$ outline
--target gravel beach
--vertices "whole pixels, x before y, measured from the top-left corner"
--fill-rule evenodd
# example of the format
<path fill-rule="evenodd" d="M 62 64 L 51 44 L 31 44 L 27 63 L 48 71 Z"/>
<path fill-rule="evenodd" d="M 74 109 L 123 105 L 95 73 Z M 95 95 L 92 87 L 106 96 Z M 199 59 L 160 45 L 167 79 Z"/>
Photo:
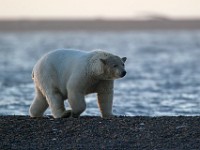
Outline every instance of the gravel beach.
<path fill-rule="evenodd" d="M 109 119 L 103 119 L 99 117 L 83 116 L 77 119 L 74 118 L 54 119 L 48 115 L 43 118 L 31 118 L 28 116 L 0 116 L 0 149 L 72 149 L 143 149 L 174 149 L 178 150 L 189 149 L 200 149 L 200 117 L 195 116 L 159 117 L 142 117 L 144 116 L 126 117 L 122 116 Z"/>

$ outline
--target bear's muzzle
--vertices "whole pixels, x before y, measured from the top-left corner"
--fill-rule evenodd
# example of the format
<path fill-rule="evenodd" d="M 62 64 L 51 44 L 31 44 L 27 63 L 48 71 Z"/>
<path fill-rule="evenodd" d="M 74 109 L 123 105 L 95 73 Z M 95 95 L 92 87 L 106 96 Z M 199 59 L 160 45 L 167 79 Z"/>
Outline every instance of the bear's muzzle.
<path fill-rule="evenodd" d="M 126 71 L 123 71 L 120 76 L 123 77 L 126 75 Z"/>

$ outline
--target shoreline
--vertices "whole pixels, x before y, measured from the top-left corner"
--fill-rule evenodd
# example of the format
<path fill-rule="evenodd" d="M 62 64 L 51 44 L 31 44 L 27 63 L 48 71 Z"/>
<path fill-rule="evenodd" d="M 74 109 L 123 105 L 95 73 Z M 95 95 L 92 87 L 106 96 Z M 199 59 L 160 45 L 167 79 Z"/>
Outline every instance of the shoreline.
<path fill-rule="evenodd" d="M 144 30 L 200 30 L 200 19 L 193 19 L 177 20 L 159 19 L 157 20 L 0 20 L 0 32 L 17 32 L 38 31 L 117 31 Z"/>
<path fill-rule="evenodd" d="M 200 116 L 174 116 L 152 117 L 139 116 L 129 117 L 122 116 L 109 119 L 103 119 L 99 117 L 87 116 L 83 116 L 77 119 L 73 118 L 54 119 L 49 116 L 42 118 L 31 118 L 28 116 L 0 116 L 0 149 L 142 149 L 174 149 L 178 150 L 189 149 L 200 149 Z"/>

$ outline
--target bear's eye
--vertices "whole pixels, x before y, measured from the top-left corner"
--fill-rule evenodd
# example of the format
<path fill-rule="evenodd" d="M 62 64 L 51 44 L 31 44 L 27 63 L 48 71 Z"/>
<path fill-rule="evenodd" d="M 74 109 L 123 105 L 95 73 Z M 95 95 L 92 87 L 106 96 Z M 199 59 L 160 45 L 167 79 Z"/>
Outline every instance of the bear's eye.
<path fill-rule="evenodd" d="M 113 65 L 114 69 L 115 68 L 119 65 Z"/>
<path fill-rule="evenodd" d="M 125 66 L 123 63 L 122 66 Z"/>

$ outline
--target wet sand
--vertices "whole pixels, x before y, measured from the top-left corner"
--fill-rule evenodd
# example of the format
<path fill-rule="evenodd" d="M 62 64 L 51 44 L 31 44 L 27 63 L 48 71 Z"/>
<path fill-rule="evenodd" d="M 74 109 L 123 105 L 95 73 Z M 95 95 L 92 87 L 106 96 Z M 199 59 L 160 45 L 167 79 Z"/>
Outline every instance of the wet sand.
<path fill-rule="evenodd" d="M 184 116 L 174 117 L 138 117 L 140 116 L 132 117 L 115 117 L 111 119 L 103 119 L 99 117 L 83 116 L 77 119 L 73 118 L 59 119 L 54 119 L 48 116 L 38 119 L 25 116 L 0 116 L 0 149 L 142 149 L 140 150 L 149 149 L 175 149 L 177 150 L 200 149 L 200 117 L 188 117 Z"/>

